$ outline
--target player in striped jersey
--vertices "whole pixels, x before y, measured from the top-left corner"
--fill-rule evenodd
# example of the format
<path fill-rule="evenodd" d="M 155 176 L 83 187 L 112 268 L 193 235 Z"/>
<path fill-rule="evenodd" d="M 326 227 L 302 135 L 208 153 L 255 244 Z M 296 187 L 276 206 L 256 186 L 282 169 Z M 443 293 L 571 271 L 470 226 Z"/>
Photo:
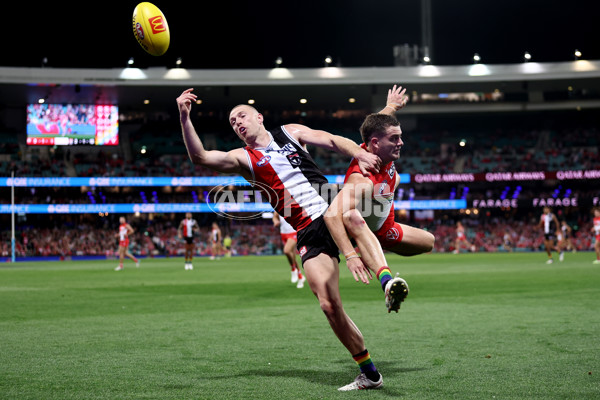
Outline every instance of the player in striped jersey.
<path fill-rule="evenodd" d="M 193 265 L 192 263 L 195 246 L 194 243 L 194 234 L 199 232 L 199 228 L 198 224 L 196 220 L 192 218 L 192 214 L 189 212 L 187 212 L 184 219 L 180 223 L 178 229 L 178 238 L 185 240 L 185 251 L 184 255 L 185 259 L 185 270 L 193 270 Z"/>
<path fill-rule="evenodd" d="M 359 377 L 352 383 L 339 389 L 350 390 L 376 388 L 383 385 L 382 377 L 376 369 L 366 348 L 362 334 L 344 310 L 339 290 L 339 251 L 328 230 L 323 218 L 332 194 L 328 189 L 328 183 L 307 150 L 307 144 L 336 152 L 357 160 L 361 173 L 377 173 L 380 165 L 380 158 L 366 151 L 349 139 L 297 124 L 288 124 L 268 131 L 264 125 L 264 117 L 255 108 L 248 105 L 239 105 L 233 108 L 229 115 L 229 121 L 234 131 L 246 146 L 226 152 L 215 150 L 209 151 L 205 149 L 191 121 L 191 107 L 198 97 L 188 88 L 177 99 L 184 140 L 192 162 L 222 173 L 237 173 L 265 191 L 274 210 L 284 217 L 297 232 L 299 250 L 306 278 L 333 330 L 340 341 L 351 354 L 361 370 Z"/>
<path fill-rule="evenodd" d="M 543 229 L 544 235 L 544 243 L 546 251 L 548 258 L 546 262 L 548 264 L 553 263 L 552 252 L 553 250 L 557 252 L 562 261 L 563 256 L 561 250 L 556 246 L 557 232 L 559 228 L 559 223 L 557 218 L 555 214 L 551 212 L 550 207 L 544 207 L 538 226 Z"/>

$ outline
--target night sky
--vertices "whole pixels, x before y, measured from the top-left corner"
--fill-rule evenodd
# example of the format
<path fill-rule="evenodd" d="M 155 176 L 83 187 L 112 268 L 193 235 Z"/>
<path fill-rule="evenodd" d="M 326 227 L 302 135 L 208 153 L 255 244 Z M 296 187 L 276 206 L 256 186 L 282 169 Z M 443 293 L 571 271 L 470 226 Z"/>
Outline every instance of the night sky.
<path fill-rule="evenodd" d="M 111 1 L 95 2 L 70 8 L 57 2 L 44 2 L 33 5 L 29 2 L 14 3 L 2 14 L 7 26 L 3 33 L 4 43 L 0 66 L 40 67 L 43 57 L 48 57 L 48 66 L 66 68 L 123 68 L 131 56 L 139 67 L 162 66 L 172 67 L 177 57 L 182 57 L 185 67 L 198 69 L 271 68 L 275 59 L 281 55 L 287 68 L 305 68 L 322 67 L 325 55 L 332 55 L 335 64 L 347 67 L 393 66 L 393 45 L 421 43 L 420 0 L 415 0 L 245 1 L 192 1 L 154 0 L 165 15 L 171 31 L 171 45 L 165 56 L 155 57 L 145 54 L 132 34 L 131 17 L 137 1 Z M 486 0 L 432 0 L 433 18 L 433 63 L 439 65 L 471 64 L 473 53 L 480 53 L 483 63 L 521 63 L 524 51 L 530 51 L 535 62 L 572 61 L 575 48 L 581 50 L 585 59 L 600 59 L 600 32 L 599 13 L 592 8 L 593 1 L 572 0 L 568 1 L 508 0 L 497 2 Z"/>

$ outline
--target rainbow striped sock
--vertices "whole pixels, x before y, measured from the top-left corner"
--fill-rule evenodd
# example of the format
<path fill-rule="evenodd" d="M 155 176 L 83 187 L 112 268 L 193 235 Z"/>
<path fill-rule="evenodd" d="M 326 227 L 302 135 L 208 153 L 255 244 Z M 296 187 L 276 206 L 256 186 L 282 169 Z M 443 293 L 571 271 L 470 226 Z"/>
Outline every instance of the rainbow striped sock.
<path fill-rule="evenodd" d="M 385 291 L 385 287 L 387 283 L 391 278 L 392 280 L 392 274 L 390 268 L 386 266 L 384 266 L 379 269 L 376 274 L 377 279 L 380 281 L 383 290 Z"/>
<path fill-rule="evenodd" d="M 377 381 L 379 378 L 379 374 L 371 359 L 370 354 L 366 348 L 364 351 L 353 356 L 353 358 L 359 367 L 362 373 L 364 373 L 370 380 Z"/>

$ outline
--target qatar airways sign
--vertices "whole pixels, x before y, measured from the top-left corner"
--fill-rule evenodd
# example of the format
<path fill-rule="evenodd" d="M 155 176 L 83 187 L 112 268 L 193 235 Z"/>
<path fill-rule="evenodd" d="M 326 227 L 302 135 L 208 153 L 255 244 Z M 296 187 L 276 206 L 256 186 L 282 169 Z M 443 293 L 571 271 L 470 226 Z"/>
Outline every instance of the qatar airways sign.
<path fill-rule="evenodd" d="M 459 173 L 437 174 L 416 174 L 411 177 L 417 183 L 449 183 L 472 182 L 522 182 L 529 181 L 562 180 L 589 180 L 600 179 L 600 170 L 569 170 L 565 171 L 537 171 L 515 172 Z"/>
<path fill-rule="evenodd" d="M 561 180 L 569 180 L 592 179 L 600 179 L 600 170 L 580 170 L 576 171 L 556 171 L 556 179 Z"/>
<path fill-rule="evenodd" d="M 504 181 L 542 181 L 547 179 L 547 173 L 542 171 L 536 171 L 532 172 L 497 172 L 485 173 L 485 181 L 489 182 Z"/>
<path fill-rule="evenodd" d="M 475 177 L 476 174 L 470 173 L 453 173 L 449 174 L 414 174 L 414 181 L 418 183 L 435 183 L 458 182 L 473 182 L 476 180 Z"/>

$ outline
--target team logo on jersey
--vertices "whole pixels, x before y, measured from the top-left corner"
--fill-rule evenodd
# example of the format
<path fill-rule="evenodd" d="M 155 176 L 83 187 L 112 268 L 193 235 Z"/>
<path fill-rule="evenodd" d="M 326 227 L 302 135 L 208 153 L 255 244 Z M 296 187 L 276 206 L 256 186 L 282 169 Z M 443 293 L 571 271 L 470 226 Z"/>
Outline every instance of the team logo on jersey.
<path fill-rule="evenodd" d="M 268 155 L 264 155 L 266 156 L 261 157 L 261 159 L 256 162 L 256 164 L 259 168 L 260 167 L 267 165 L 270 162 L 271 158 L 272 157 Z"/>
<path fill-rule="evenodd" d="M 386 179 L 382 182 L 374 185 L 374 191 L 373 198 L 381 202 L 392 202 L 394 193 L 392 191 Z"/>
<path fill-rule="evenodd" d="M 295 168 L 300 166 L 301 164 L 301 159 L 298 153 L 293 153 L 295 154 L 290 154 L 286 155 L 287 158 L 291 165 Z"/>
<path fill-rule="evenodd" d="M 393 179 L 395 174 L 395 166 L 393 162 L 387 172 L 390 178 Z"/>

